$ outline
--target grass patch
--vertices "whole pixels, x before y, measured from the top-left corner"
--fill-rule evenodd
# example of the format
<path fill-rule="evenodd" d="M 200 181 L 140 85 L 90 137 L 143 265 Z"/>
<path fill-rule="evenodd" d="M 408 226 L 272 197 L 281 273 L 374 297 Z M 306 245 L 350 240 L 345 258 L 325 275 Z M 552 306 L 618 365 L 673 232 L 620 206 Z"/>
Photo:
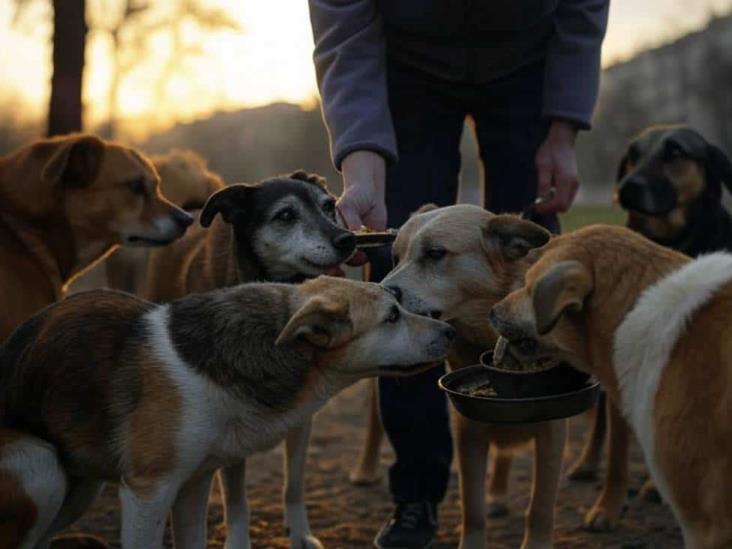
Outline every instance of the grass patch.
<path fill-rule="evenodd" d="M 568 232 L 587 225 L 596 224 L 625 225 L 625 214 L 623 210 L 617 206 L 607 205 L 580 205 L 572 207 L 567 213 L 561 215 L 562 232 Z"/>

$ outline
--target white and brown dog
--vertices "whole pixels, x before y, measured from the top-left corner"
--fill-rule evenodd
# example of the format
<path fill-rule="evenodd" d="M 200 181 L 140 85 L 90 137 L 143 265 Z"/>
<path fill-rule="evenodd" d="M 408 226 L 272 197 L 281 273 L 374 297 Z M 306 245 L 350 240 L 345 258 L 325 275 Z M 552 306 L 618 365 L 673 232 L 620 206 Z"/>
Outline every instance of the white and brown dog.
<path fill-rule="evenodd" d="M 662 496 L 671 505 L 681 527 L 687 548 L 732 548 L 732 384 L 732 342 L 729 320 L 732 316 L 732 254 L 716 253 L 691 260 L 682 254 L 660 246 L 625 228 L 594 226 L 557 238 L 536 254 L 541 256 L 526 274 L 525 284 L 494 307 L 490 318 L 497 331 L 509 340 L 508 351 L 527 358 L 553 355 L 597 376 L 636 434 L 652 476 Z"/>
<path fill-rule="evenodd" d="M 455 331 L 446 323 L 407 312 L 379 285 L 323 276 L 301 285 L 254 283 L 187 297 L 165 305 L 155 305 L 130 295 L 108 291 L 83 292 L 51 306 L 23 324 L 11 337 L 0 353 L 0 520 L 0 547 L 42 548 L 52 534 L 80 517 L 106 481 L 119 482 L 122 507 L 121 543 L 124 549 L 161 547 L 166 517 L 172 506 L 176 547 L 206 547 L 206 510 L 213 471 L 274 446 L 338 392 L 361 378 L 375 375 L 408 376 L 444 359 Z M 233 547 L 250 547 L 246 505 L 229 520 L 228 544 Z M 297 531 L 299 546 L 308 546 L 309 531 Z M 303 524 L 289 523 L 290 528 L 301 528 Z"/>
<path fill-rule="evenodd" d="M 409 219 L 401 229 L 393 247 L 395 268 L 381 283 L 402 298 L 401 302 L 408 310 L 440 318 L 452 324 L 457 329 L 457 337 L 448 359 L 450 367 L 454 369 L 478 363 L 480 354 L 494 345 L 497 336 L 486 319 L 492 306 L 522 284 L 524 273 L 530 264 L 527 255 L 531 249 L 545 245 L 551 234 L 542 227 L 513 215 L 497 215 L 473 205 L 458 205 L 437 209 L 426 207 Z M 459 470 L 462 513 L 461 547 L 465 549 L 485 547 L 485 481 L 489 444 L 495 451 L 488 494 L 491 515 L 505 514 L 509 472 L 513 448 L 531 442 L 535 445 L 536 471 L 523 544 L 523 548 L 552 547 L 554 506 L 566 435 L 566 420 L 511 427 L 478 423 L 455 414 L 454 425 Z"/>

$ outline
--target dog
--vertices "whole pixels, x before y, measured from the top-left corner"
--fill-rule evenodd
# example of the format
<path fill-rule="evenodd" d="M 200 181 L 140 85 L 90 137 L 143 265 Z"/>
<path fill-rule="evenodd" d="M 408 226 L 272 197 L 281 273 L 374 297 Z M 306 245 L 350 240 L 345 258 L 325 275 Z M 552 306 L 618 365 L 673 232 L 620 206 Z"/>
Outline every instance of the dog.
<path fill-rule="evenodd" d="M 76 277 L 119 246 L 151 246 L 167 244 L 181 236 L 194 219 L 163 197 L 159 189 L 159 176 L 150 162 L 133 149 L 89 135 L 78 134 L 37 141 L 0 159 L 0 284 L 3 306 L 0 312 L 0 341 L 4 340 L 20 323 L 45 306 L 61 298 L 70 282 Z"/>
<path fill-rule="evenodd" d="M 710 143 L 697 132 L 687 126 L 655 126 L 646 129 L 633 139 L 619 162 L 616 178 L 616 200 L 627 213 L 627 226 L 659 244 L 667 246 L 693 257 L 709 252 L 732 249 L 732 218 L 722 203 L 722 186 L 732 191 L 732 165 L 728 156 L 718 147 Z M 618 522 L 627 493 L 629 432 L 618 410 L 609 407 L 607 411 L 610 435 L 608 473 L 603 491 L 585 518 L 586 525 L 595 531 L 613 528 Z M 592 480 L 596 479 L 605 432 L 605 415 L 599 407 L 591 434 L 581 455 L 570 476 L 578 480 Z M 640 496 L 650 500 L 658 500 L 657 492 L 650 481 L 643 486 Z"/>
<path fill-rule="evenodd" d="M 513 215 L 496 215 L 472 204 L 443 207 L 425 206 L 403 225 L 393 245 L 394 268 L 381 283 L 396 295 L 407 310 L 447 321 L 456 328 L 457 336 L 447 359 L 451 369 L 477 364 L 481 353 L 494 345 L 497 337 L 486 318 L 492 306 L 521 285 L 523 274 L 529 265 L 527 258 L 530 250 L 546 245 L 551 234 L 542 227 Z M 485 478 L 488 452 L 491 442 L 495 452 L 489 489 L 489 515 L 498 516 L 507 512 L 508 475 L 514 447 L 534 441 L 536 452 L 536 474 L 522 548 L 552 547 L 554 506 L 567 430 L 565 420 L 510 427 L 482 424 L 454 414 L 454 433 L 457 449 L 462 517 L 460 547 L 464 549 L 485 547 Z"/>
<path fill-rule="evenodd" d="M 219 175 L 209 170 L 204 159 L 191 150 L 175 149 L 166 154 L 150 156 L 150 160 L 159 174 L 161 192 L 170 201 L 182 209 L 192 214 L 202 209 L 207 199 L 215 192 L 226 186 Z M 105 266 L 107 286 L 112 289 L 116 289 L 142 296 L 145 286 L 145 278 L 147 274 L 150 249 L 120 249 L 106 259 Z"/>
<path fill-rule="evenodd" d="M 298 170 L 288 176 L 275 177 L 253 185 L 237 184 L 221 189 L 210 197 L 199 215 L 201 227 L 193 227 L 186 237 L 166 248 L 151 251 L 144 297 L 154 302 L 163 303 L 192 293 L 212 290 L 252 281 L 296 282 L 338 270 L 338 266 L 355 252 L 355 236 L 335 222 L 335 198 L 328 192 L 324 178 Z M 286 521 L 293 546 L 301 546 L 303 531 L 310 532 L 304 501 L 304 468 L 311 427 L 310 419 L 304 419 L 285 439 L 285 467 L 288 472 L 284 494 L 287 511 Z M 245 463 L 222 470 L 222 486 L 225 497 L 226 519 L 229 531 L 236 527 L 229 518 L 245 512 L 242 494 Z M 321 547 L 316 539 L 310 535 L 307 547 Z"/>
<path fill-rule="evenodd" d="M 376 284 L 322 276 L 302 284 L 252 283 L 190 296 L 159 306 L 125 293 L 101 290 L 79 293 L 49 307 L 19 327 L 0 353 L 1 389 L 0 493 L 14 493 L 15 499 L 0 498 L 0 517 L 12 517 L 0 530 L 21 541 L 20 547 L 35 547 L 82 514 L 105 481 L 119 481 L 122 510 L 121 543 L 124 548 L 161 547 L 166 517 L 172 506 L 176 547 L 205 547 L 208 494 L 214 470 L 270 448 L 305 421 L 339 391 L 362 378 L 375 375 L 400 376 L 419 372 L 442 361 L 456 332 L 449 324 L 405 311 L 392 294 Z M 246 507 L 232 516 L 227 546 L 250 547 Z M 297 547 L 310 546 L 310 533 L 294 522 Z"/>
<path fill-rule="evenodd" d="M 596 376 L 637 436 L 653 480 L 680 523 L 686 547 L 695 548 L 732 547 L 732 492 L 732 429 L 728 420 L 732 414 L 732 352 L 730 345 L 728 320 L 732 314 L 732 255 L 719 252 L 693 260 L 676 251 L 658 245 L 627 228 L 594 226 L 552 240 L 526 274 L 525 284 L 494 307 L 490 316 L 494 328 L 509 341 L 508 352 L 525 359 L 554 355 Z"/>

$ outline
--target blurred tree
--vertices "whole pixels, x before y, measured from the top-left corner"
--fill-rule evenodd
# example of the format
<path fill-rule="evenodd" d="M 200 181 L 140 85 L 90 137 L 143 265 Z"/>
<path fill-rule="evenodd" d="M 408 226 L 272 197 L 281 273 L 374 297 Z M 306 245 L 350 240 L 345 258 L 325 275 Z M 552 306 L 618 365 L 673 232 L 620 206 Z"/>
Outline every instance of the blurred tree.
<path fill-rule="evenodd" d="M 185 40 L 184 31 L 188 34 L 196 30 L 211 32 L 240 29 L 239 24 L 222 9 L 205 5 L 205 0 L 172 0 L 163 4 L 150 2 L 146 0 L 121 0 L 117 9 L 111 9 L 109 0 L 97 0 L 94 4 L 92 26 L 94 30 L 107 34 L 111 42 L 112 73 L 108 93 L 108 110 L 107 121 L 101 132 L 110 138 L 116 134 L 118 122 L 119 95 L 123 80 L 133 69 L 148 58 L 147 54 L 153 47 L 153 38 L 165 37 L 171 45 L 153 84 L 156 102 L 164 101 L 166 86 L 175 73 L 182 69 L 184 57 L 204 54 L 198 43 Z M 160 61 L 162 52 L 158 45 L 155 49 L 155 57 Z"/>
<path fill-rule="evenodd" d="M 87 26 L 85 16 L 86 0 L 53 0 L 53 71 L 48 115 L 47 136 L 81 131 L 83 111 L 82 102 L 82 84 Z"/>

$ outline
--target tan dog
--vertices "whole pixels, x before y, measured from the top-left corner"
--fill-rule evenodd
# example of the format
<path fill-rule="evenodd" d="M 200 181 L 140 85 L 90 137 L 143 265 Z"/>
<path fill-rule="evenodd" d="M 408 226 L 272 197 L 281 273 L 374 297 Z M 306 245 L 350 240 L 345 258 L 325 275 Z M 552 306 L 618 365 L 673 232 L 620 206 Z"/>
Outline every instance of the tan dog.
<path fill-rule="evenodd" d="M 160 548 L 167 517 L 172 506 L 176 548 L 200 548 L 206 545 L 206 511 L 213 471 L 273 447 L 341 390 L 364 377 L 377 375 L 400 376 L 420 372 L 444 359 L 456 331 L 445 323 L 407 312 L 382 286 L 339 278 L 322 277 L 300 285 L 253 283 L 186 297 L 165 305 L 155 305 L 127 294 L 100 290 L 77 294 L 46 309 L 22 325 L 0 351 L 0 529 L 0 547 L 42 548 L 51 535 L 83 514 L 105 481 L 119 482 L 122 508 L 121 543 L 124 548 Z M 247 507 L 229 519 L 227 547 L 250 548 Z M 298 524 L 289 524 L 300 548 L 313 546 L 312 536 Z M 287 502 L 287 513 L 300 513 Z"/>
<path fill-rule="evenodd" d="M 192 217 L 165 199 L 159 192 L 159 177 L 151 163 L 136 151 L 118 144 L 105 142 L 91 135 L 73 135 L 39 141 L 0 159 L 0 289 L 3 305 L 0 309 L 0 341 L 4 340 L 17 325 L 43 307 L 61 298 L 68 284 L 77 276 L 120 245 L 146 246 L 167 244 L 182 235 L 192 221 Z"/>
<path fill-rule="evenodd" d="M 553 355 L 597 376 L 637 436 L 655 484 L 673 510 L 681 526 L 687 548 L 732 548 L 732 425 L 732 337 L 729 321 L 732 316 L 732 255 L 717 253 L 695 260 L 651 242 L 625 228 L 594 226 L 554 239 L 526 274 L 526 284 L 494 307 L 490 319 L 498 331 L 510 341 L 508 352 L 528 358 Z"/>
<path fill-rule="evenodd" d="M 173 203 L 184 210 L 190 212 L 202 209 L 208 197 L 225 186 L 224 182 L 219 176 L 208 169 L 205 160 L 192 151 L 175 149 L 164 155 L 154 155 L 149 157 L 160 177 L 160 186 L 162 194 Z M 104 265 L 108 287 L 142 295 L 144 293 L 150 253 L 150 249 L 121 249 L 108 257 Z"/>
<path fill-rule="evenodd" d="M 458 336 L 449 356 L 449 366 L 454 369 L 478 363 L 479 355 L 494 344 L 497 336 L 486 319 L 491 307 L 522 283 L 523 274 L 530 264 L 527 255 L 531 249 L 546 244 L 551 234 L 541 227 L 512 215 L 496 215 L 472 205 L 459 205 L 417 213 L 401 228 L 393 247 L 395 268 L 381 283 L 399 296 L 406 309 L 448 321 L 456 328 Z M 533 441 L 535 448 L 535 477 L 522 548 L 552 547 L 554 506 L 566 436 L 566 420 L 513 427 L 492 426 L 475 422 L 454 414 L 454 432 L 458 456 L 462 513 L 462 530 L 460 546 L 464 549 L 485 547 L 485 479 L 489 444 L 495 451 L 488 494 L 491 515 L 505 514 L 509 470 L 514 447 Z"/>

